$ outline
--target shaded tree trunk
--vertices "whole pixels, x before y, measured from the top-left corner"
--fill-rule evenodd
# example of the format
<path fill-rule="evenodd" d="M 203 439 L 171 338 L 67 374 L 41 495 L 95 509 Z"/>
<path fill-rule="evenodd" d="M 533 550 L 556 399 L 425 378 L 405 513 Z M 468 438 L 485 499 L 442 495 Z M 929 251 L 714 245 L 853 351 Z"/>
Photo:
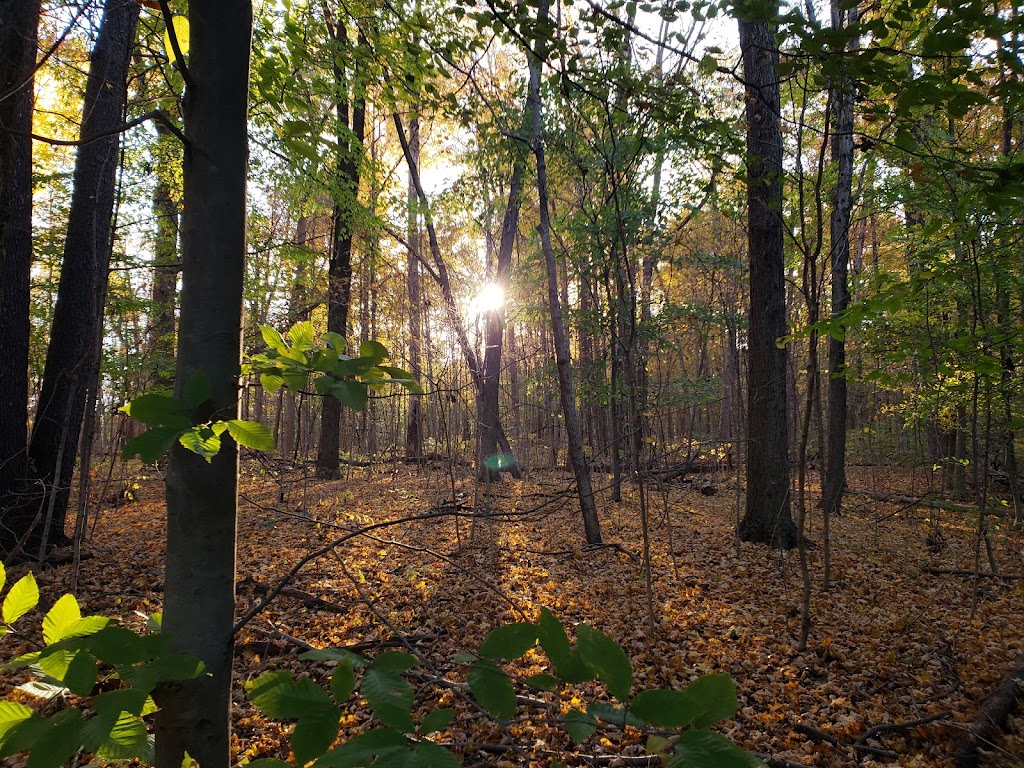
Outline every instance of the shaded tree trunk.
<path fill-rule="evenodd" d="M 80 430 L 92 374 L 91 353 L 102 317 L 112 246 L 112 221 L 119 156 L 120 135 L 115 131 L 124 121 L 127 75 L 140 9 L 138 5 L 116 0 L 107 0 L 99 32 L 92 54 L 83 107 L 81 137 L 110 134 L 81 146 L 77 152 L 72 196 L 60 278 L 39 400 L 29 450 L 30 462 L 46 493 L 52 495 L 52 522 L 55 544 L 68 541 L 63 531 Z M 39 533 L 34 532 L 29 541 L 37 542 Z"/>
<path fill-rule="evenodd" d="M 780 96 L 777 70 L 778 52 L 770 20 L 748 6 L 739 6 L 739 33 L 744 72 L 747 126 L 748 248 L 750 285 L 748 356 L 748 431 L 746 485 L 746 511 L 739 527 L 740 539 L 789 549 L 797 544 L 797 531 L 790 510 L 790 485 L 788 448 L 787 351 L 775 343 L 786 334 L 786 301 L 784 275 L 782 204 L 782 138 L 779 124 Z M 769 5 L 772 20 L 777 14 L 777 4 Z"/>
<path fill-rule="evenodd" d="M 532 50 L 528 55 L 530 65 L 529 98 L 532 123 L 532 143 L 536 162 L 540 220 L 538 228 L 543 251 L 548 283 L 548 298 L 559 383 L 559 389 L 565 421 L 569 456 L 576 480 L 587 543 L 593 545 L 602 541 L 589 467 L 584 453 L 576 403 L 575 385 L 572 372 L 568 334 L 562 314 L 555 258 L 551 242 L 547 179 L 540 83 L 542 62 Z M 548 22 L 549 0 L 539 0 L 537 15 L 538 27 L 543 28 Z"/>
<path fill-rule="evenodd" d="M 332 252 L 328 268 L 327 330 L 346 337 L 351 300 L 353 220 L 358 203 L 361 156 L 365 132 L 365 96 L 359 84 L 359 73 L 357 68 L 350 84 L 346 87 L 346 73 L 338 62 L 341 55 L 340 44 L 347 39 L 342 23 L 337 21 L 332 34 L 339 48 L 335 53 L 334 78 L 341 95 L 336 106 L 337 136 L 339 147 L 335 180 L 337 186 L 332 216 Z M 329 479 L 340 478 L 340 446 L 341 402 L 333 397 L 323 397 L 322 403 L 320 441 L 316 465 L 317 477 Z M 346 93 L 353 93 L 351 125 L 349 127 L 349 107 Z M 365 42 L 360 38 L 360 47 Z"/>
<path fill-rule="evenodd" d="M 409 333 L 408 346 L 410 372 L 418 379 L 422 376 L 422 330 L 421 323 L 422 301 L 422 285 L 419 260 L 422 256 L 420 252 L 422 245 L 416 188 L 412 173 L 410 169 L 407 191 L 407 230 L 408 250 L 406 262 L 407 288 L 409 307 L 408 329 Z M 423 395 L 410 394 L 405 443 L 405 457 L 411 460 L 420 460 L 423 454 Z M 419 166 L 420 158 L 420 126 L 418 109 L 414 106 L 409 123 L 409 153 L 412 165 Z"/>
<path fill-rule="evenodd" d="M 253 10 L 248 0 L 222 0 L 218 3 L 189 2 L 191 48 L 188 63 L 191 81 L 184 102 L 185 134 L 189 143 L 184 160 L 184 209 L 182 221 L 183 280 L 176 374 L 176 393 L 198 371 L 209 379 L 213 395 L 191 414 L 196 421 L 237 418 L 241 320 L 245 249 L 248 77 Z M 175 650 L 201 658 L 206 674 L 193 680 L 162 686 L 157 695 L 156 765 L 160 768 L 179 768 L 186 750 L 203 768 L 226 768 L 230 763 L 229 718 L 233 638 L 238 455 L 236 443 L 225 433 L 220 453 L 210 462 L 174 444 L 166 485 L 168 520 L 163 628 Z"/>
<path fill-rule="evenodd" d="M 152 314 L 148 344 L 154 384 L 169 388 L 173 383 L 174 338 L 177 280 L 180 269 L 178 249 L 178 202 L 174 198 L 173 185 L 169 177 L 172 168 L 158 167 L 153 199 L 153 210 L 156 221 L 156 233 L 154 249 L 152 295 Z M 164 123 L 156 122 L 158 147 L 163 151 L 158 152 L 158 163 L 178 162 L 176 147 L 171 150 L 171 142 L 178 142 Z"/>
<path fill-rule="evenodd" d="M 4 505 L 13 486 L 26 472 L 29 343 L 30 331 L 30 277 L 32 258 L 32 141 L 24 135 L 31 132 L 34 101 L 34 77 L 40 2 L 28 0 L 0 0 L 0 328 L 4 329 L 0 337 L 0 458 L 0 504 Z M 18 541 L 12 530 L 24 527 L 14 517 L 21 516 L 14 510 L 2 510 L 3 519 L 0 523 L 0 551 L 9 551 Z"/>

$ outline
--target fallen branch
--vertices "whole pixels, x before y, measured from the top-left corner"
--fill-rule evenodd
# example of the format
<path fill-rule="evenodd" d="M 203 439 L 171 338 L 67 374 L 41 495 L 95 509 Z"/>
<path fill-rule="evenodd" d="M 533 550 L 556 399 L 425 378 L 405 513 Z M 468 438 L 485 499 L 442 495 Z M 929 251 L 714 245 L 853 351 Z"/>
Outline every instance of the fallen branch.
<path fill-rule="evenodd" d="M 341 614 L 349 613 L 349 608 L 340 605 L 315 596 L 303 591 L 291 588 L 285 588 L 280 590 L 279 594 L 299 601 L 311 608 Z M 262 595 L 268 595 L 271 591 L 271 587 L 258 581 L 251 576 L 238 583 L 239 588 L 249 587 L 255 592 Z"/>
<path fill-rule="evenodd" d="M 928 567 L 922 567 L 920 570 L 927 573 L 939 575 L 948 575 L 968 577 L 991 578 L 1011 580 L 1024 579 L 1024 575 L 1018 574 L 993 573 L 985 572 L 976 572 L 970 569 L 947 569 Z"/>
<path fill-rule="evenodd" d="M 928 494 L 918 497 L 896 494 L 892 494 L 863 490 L 849 490 L 844 493 L 850 496 L 857 496 L 885 502 L 903 504 L 909 507 L 918 506 L 964 513 L 977 514 L 979 508 L 975 505 L 952 502 L 944 499 L 929 498 Z M 998 517 L 1007 515 L 1003 509 L 988 509 L 985 514 Z"/>
<path fill-rule="evenodd" d="M 1000 730 L 1004 728 L 1010 715 L 1024 691 L 1024 656 L 1022 656 L 1012 671 L 1005 675 L 996 688 L 980 702 L 979 710 L 971 724 L 966 728 L 966 733 L 954 746 L 954 758 L 957 768 L 976 768 L 979 764 L 982 746 L 992 742 Z"/>

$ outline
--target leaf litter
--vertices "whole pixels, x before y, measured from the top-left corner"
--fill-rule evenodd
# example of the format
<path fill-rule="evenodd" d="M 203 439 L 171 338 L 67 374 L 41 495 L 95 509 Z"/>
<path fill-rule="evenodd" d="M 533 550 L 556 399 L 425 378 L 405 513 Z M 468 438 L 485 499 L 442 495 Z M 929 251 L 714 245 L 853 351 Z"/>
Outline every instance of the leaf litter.
<path fill-rule="evenodd" d="M 738 716 L 720 729 L 732 739 L 782 765 L 945 766 L 981 701 L 1024 652 L 1024 578 L 1024 534 L 998 519 L 992 537 L 995 558 L 1006 579 L 979 579 L 973 619 L 974 578 L 926 570 L 970 570 L 975 562 L 976 520 L 962 513 L 911 508 L 849 497 L 845 514 L 832 520 L 832 589 L 823 594 L 821 519 L 816 509 L 810 516 L 813 621 L 808 649 L 798 654 L 801 586 L 797 555 L 735 542 L 735 482 L 722 478 L 714 496 L 684 485 L 647 489 L 651 523 L 651 561 L 657 625 L 649 635 L 637 488 L 624 484 L 622 503 L 611 503 L 606 488 L 598 494 L 605 547 L 583 547 L 582 526 L 566 474 L 550 472 L 482 487 L 431 469 L 404 468 L 309 484 L 280 500 L 281 485 L 253 471 L 240 479 L 237 615 L 244 616 L 310 552 L 327 550 L 288 579 L 287 588 L 240 629 L 236 641 L 233 734 L 234 760 L 288 756 L 290 724 L 266 721 L 248 702 L 241 684 L 270 669 L 283 669 L 325 680 L 331 669 L 322 663 L 298 660 L 304 648 L 343 647 L 373 656 L 386 649 L 410 649 L 429 663 L 415 671 L 417 721 L 439 707 L 454 707 L 457 715 L 438 737 L 461 751 L 465 765 L 546 765 L 554 755 L 570 766 L 595 760 L 613 767 L 644 753 L 645 734 L 630 726 L 605 728 L 579 746 L 527 699 L 507 728 L 480 716 L 457 681 L 465 681 L 465 669 L 452 658 L 476 647 L 497 625 L 534 618 L 545 605 L 571 630 L 584 621 L 618 640 L 632 660 L 635 688 L 681 688 L 699 675 L 723 671 L 734 677 L 740 700 Z M 144 616 L 161 610 L 165 513 L 162 484 L 157 478 L 139 479 L 131 501 L 103 510 L 80 574 L 78 600 L 89 612 L 109 615 L 134 628 L 144 627 Z M 1017 717 L 1000 740 L 984 749 L 986 766 L 1020 766 L 1024 752 L 1024 718 Z M 851 484 L 898 492 L 908 486 L 906 470 L 851 470 Z M 45 607 L 69 588 L 70 565 L 36 569 Z M 602 683 L 563 688 L 559 695 L 562 711 L 611 698 Z M 372 717 L 364 700 L 352 699 L 342 717 L 342 738 L 357 734 Z M 546 672 L 543 655 L 534 651 L 514 670 L 523 676 Z M 418 517 L 380 528 L 327 548 L 356 528 Z M 4 693 L 23 679 L 3 680 Z M 5 658 L 19 651 L 6 642 Z"/>

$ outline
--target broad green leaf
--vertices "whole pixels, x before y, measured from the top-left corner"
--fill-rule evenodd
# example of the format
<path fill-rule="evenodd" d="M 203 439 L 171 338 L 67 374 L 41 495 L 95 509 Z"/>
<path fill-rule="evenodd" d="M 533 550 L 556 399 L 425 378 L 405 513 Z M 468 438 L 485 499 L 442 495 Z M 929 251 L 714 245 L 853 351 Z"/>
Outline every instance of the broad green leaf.
<path fill-rule="evenodd" d="M 374 340 L 369 340 L 361 343 L 359 347 L 359 356 L 362 358 L 369 358 L 380 361 L 388 358 L 389 352 L 385 346 L 379 342 Z"/>
<path fill-rule="evenodd" d="M 430 741 L 420 741 L 414 747 L 412 760 L 410 764 L 411 768 L 459 768 L 463 764 L 451 751 Z"/>
<path fill-rule="evenodd" d="M 97 751 L 96 757 L 106 760 L 128 760 L 137 759 L 146 764 L 153 764 L 153 741 L 143 720 L 136 715 L 126 712 L 121 712 L 118 716 L 106 739 Z"/>
<path fill-rule="evenodd" d="M 181 429 L 187 428 L 191 423 L 188 417 L 183 414 L 185 409 L 182 403 L 167 395 L 153 393 L 142 395 L 125 404 L 119 409 L 135 419 L 151 427 L 166 426 Z"/>
<path fill-rule="evenodd" d="M 33 710 L 23 704 L 11 701 L 4 700 L 0 700 L 0 744 L 2 744 L 5 734 L 13 727 L 31 718 L 34 714 Z"/>
<path fill-rule="evenodd" d="M 511 623 L 495 628 L 486 636 L 480 646 L 479 651 L 481 655 L 494 659 L 511 660 L 517 659 L 525 654 L 536 643 L 538 631 L 537 626 L 531 623 Z"/>
<path fill-rule="evenodd" d="M 328 752 L 314 763 L 314 768 L 359 768 L 370 765 L 373 758 L 377 758 L 375 765 L 380 765 L 382 760 L 407 752 L 407 740 L 401 733 L 391 728 L 378 728 L 358 735 L 336 748 Z"/>
<path fill-rule="evenodd" d="M 0 562 L 0 591 L 2 591 L 6 583 L 6 570 L 2 562 Z"/>
<path fill-rule="evenodd" d="M 346 343 L 344 338 L 339 334 L 335 332 L 327 332 L 320 337 L 336 354 L 343 354 L 346 348 Z"/>
<path fill-rule="evenodd" d="M 167 636 L 157 635 L 142 637 L 130 630 L 116 626 L 108 626 L 88 637 L 82 645 L 103 662 L 115 665 L 134 664 L 152 659 L 161 653 L 167 646 Z"/>
<path fill-rule="evenodd" d="M 763 762 L 754 756 L 746 752 L 723 736 L 707 729 L 696 729 L 684 732 L 677 741 L 675 754 L 668 764 L 669 768 L 690 768 L 697 765 L 703 768 L 756 768 L 764 766 Z"/>
<path fill-rule="evenodd" d="M 731 677 L 726 674 L 709 674 L 696 679 L 685 689 L 684 694 L 698 711 L 698 715 L 691 721 L 694 728 L 703 728 L 720 721 L 734 718 L 738 708 L 738 703 L 735 685 Z"/>
<path fill-rule="evenodd" d="M 628 700 L 632 683 L 632 672 L 629 658 L 618 644 L 602 632 L 582 623 L 577 630 L 577 648 L 584 663 L 596 673 L 615 697 L 624 702 Z"/>
<path fill-rule="evenodd" d="M 68 669 L 77 652 L 76 650 L 58 646 L 52 646 L 42 651 L 37 661 L 39 668 L 48 676 L 59 682 L 63 682 Z"/>
<path fill-rule="evenodd" d="M 172 16 L 172 25 L 180 51 L 183 56 L 187 56 L 189 51 L 190 43 L 190 29 L 187 17 L 178 15 Z M 164 35 L 164 41 L 165 51 L 168 59 L 172 64 L 180 66 L 182 63 L 178 61 L 172 45 L 171 38 L 169 33 L 165 28 Z"/>
<path fill-rule="evenodd" d="M 369 665 L 360 685 L 360 690 L 378 719 L 385 724 L 403 733 L 411 733 L 416 729 L 411 716 L 411 712 L 414 696 L 414 689 L 401 674 L 418 663 L 414 656 L 402 652 L 387 652 L 379 656 Z"/>
<path fill-rule="evenodd" d="M 286 370 L 281 373 L 286 388 L 295 393 L 299 393 L 305 390 L 308 380 L 308 373 L 303 370 Z"/>
<path fill-rule="evenodd" d="M 96 661 L 87 651 L 79 650 L 75 654 L 69 664 L 62 681 L 72 693 L 81 696 L 86 696 L 90 694 L 96 682 L 98 674 Z"/>
<path fill-rule="evenodd" d="M 181 433 L 183 428 L 168 426 L 157 426 L 146 431 L 127 442 L 122 452 L 122 459 L 126 460 L 138 455 L 143 463 L 150 464 L 154 463 L 162 456 L 168 452 Z"/>
<path fill-rule="evenodd" d="M 276 393 L 284 383 L 284 378 L 276 374 L 264 373 L 260 375 L 260 383 L 269 393 Z"/>
<path fill-rule="evenodd" d="M 357 411 L 361 411 L 365 406 L 368 400 L 368 393 L 366 385 L 358 381 L 339 380 L 332 386 L 330 391 L 331 395 L 345 405 Z"/>
<path fill-rule="evenodd" d="M 587 710 L 588 714 L 620 727 L 627 725 L 639 728 L 641 728 L 645 725 L 644 721 L 639 718 L 634 716 L 631 712 L 608 703 L 597 701 L 588 705 Z"/>
<path fill-rule="evenodd" d="M 15 583 L 11 588 L 4 600 L 0 614 L 5 623 L 11 624 L 36 606 L 39 600 L 39 590 L 33 575 L 29 572 Z"/>
<path fill-rule="evenodd" d="M 82 617 L 76 598 L 71 594 L 65 594 L 54 604 L 43 619 L 42 628 L 44 641 L 48 646 L 65 638 L 65 630 L 72 624 Z"/>
<path fill-rule="evenodd" d="M 427 735 L 444 730 L 451 722 L 455 714 L 454 709 L 448 708 L 443 708 L 432 711 L 425 716 L 419 726 L 419 733 L 422 735 Z"/>
<path fill-rule="evenodd" d="M 181 398 L 181 402 L 184 408 L 191 409 L 195 408 L 211 398 L 213 394 L 212 387 L 205 371 L 201 369 L 195 369 L 188 378 L 182 389 Z"/>
<path fill-rule="evenodd" d="M 698 714 L 693 702 L 681 691 L 662 689 L 653 689 L 640 692 L 631 703 L 630 712 L 648 724 L 660 728 L 680 729 L 690 725 Z"/>
<path fill-rule="evenodd" d="M 543 673 L 539 673 L 528 677 L 523 681 L 529 686 L 537 690 L 552 691 L 558 688 L 559 682 L 557 678 L 549 674 Z"/>
<path fill-rule="evenodd" d="M 336 740 L 339 727 L 340 711 L 329 703 L 301 713 L 292 734 L 291 747 L 298 764 L 303 765 L 325 753 Z M 304 680 L 322 692 L 320 688 L 307 678 L 300 678 L 300 683 Z"/>
<path fill-rule="evenodd" d="M 581 743 L 590 737 L 597 730 L 597 723 L 595 719 L 588 714 L 572 708 L 565 716 L 565 728 L 566 732 L 573 741 L 577 743 Z"/>
<path fill-rule="evenodd" d="M 331 679 L 330 685 L 331 693 L 335 701 L 339 704 L 344 704 L 349 698 L 355 687 L 355 680 L 352 660 L 348 658 L 340 660 Z"/>
<path fill-rule="evenodd" d="M 238 445 L 261 451 L 272 451 L 275 447 L 273 435 L 270 429 L 261 423 L 255 421 L 237 420 L 229 420 L 226 422 L 228 432 Z"/>
<path fill-rule="evenodd" d="M 144 715 L 152 704 L 152 700 L 146 692 L 131 688 L 125 688 L 101 693 L 92 698 L 92 706 L 98 714 L 111 714 L 115 716 L 122 712 L 126 712 L 135 715 Z"/>
<path fill-rule="evenodd" d="M 82 739 L 82 732 L 85 724 L 78 709 L 70 708 L 62 711 L 47 721 L 48 729 L 37 738 L 32 746 L 25 768 L 59 768 L 67 763 L 76 753 L 80 747 Z"/>
<path fill-rule="evenodd" d="M 263 674 L 249 682 L 245 686 L 251 702 L 260 712 L 269 717 L 277 719 L 299 718 L 303 716 L 331 706 L 329 695 L 306 676 L 295 682 L 287 670 L 273 670 Z"/>
<path fill-rule="evenodd" d="M 480 705 L 490 713 L 503 720 L 509 720 L 514 716 L 517 704 L 515 691 L 512 682 L 504 671 L 491 662 L 484 660 L 477 660 L 470 668 L 467 673 L 467 681 L 471 691 Z"/>
<path fill-rule="evenodd" d="M 288 331 L 288 337 L 292 344 L 295 348 L 304 351 L 312 349 L 314 340 L 313 322 L 308 320 L 303 320 L 295 323 Z"/>
<path fill-rule="evenodd" d="M 154 660 L 126 667 L 119 668 L 119 676 L 132 687 L 149 692 L 160 682 L 194 679 L 203 673 L 205 668 L 201 661 L 185 654 L 169 653 L 164 653 Z"/>
<path fill-rule="evenodd" d="M 469 652 L 459 652 L 452 657 L 453 663 L 460 664 L 471 664 L 476 661 L 478 657 L 476 655 Z"/>
<path fill-rule="evenodd" d="M 178 440 L 181 445 L 191 452 L 196 454 L 209 462 L 219 453 L 221 446 L 221 439 L 214 431 L 205 425 L 201 425 L 193 428 L 183 433 Z"/>
<path fill-rule="evenodd" d="M 33 713 L 29 717 L 10 724 L 7 728 L 0 727 L 0 758 L 26 751 L 33 747 L 36 741 L 46 737 L 50 729 L 50 721 Z"/>
<path fill-rule="evenodd" d="M 718 67 L 718 63 L 715 57 L 709 54 L 702 58 L 699 64 L 699 70 L 702 76 L 708 77 L 714 74 Z"/>
<path fill-rule="evenodd" d="M 96 633 L 109 625 L 110 621 L 109 617 L 97 615 L 81 617 L 65 630 L 64 635 L 65 638 L 85 637 Z"/>
<path fill-rule="evenodd" d="M 541 646 L 554 666 L 560 679 L 569 683 L 581 683 L 593 679 L 594 675 L 581 660 L 578 653 L 573 651 L 562 625 L 551 613 L 547 608 L 541 608 L 540 614 L 537 625 L 539 641 Z"/>
<path fill-rule="evenodd" d="M 280 332 L 269 326 L 259 325 L 261 334 L 265 343 L 272 349 L 278 352 L 286 350 L 288 346 Z"/>

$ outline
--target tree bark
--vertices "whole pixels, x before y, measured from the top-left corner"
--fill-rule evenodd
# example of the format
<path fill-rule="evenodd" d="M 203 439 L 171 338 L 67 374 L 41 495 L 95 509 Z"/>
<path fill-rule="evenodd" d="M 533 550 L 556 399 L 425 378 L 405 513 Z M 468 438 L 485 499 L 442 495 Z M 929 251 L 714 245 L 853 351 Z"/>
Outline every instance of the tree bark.
<path fill-rule="evenodd" d="M 345 70 L 338 64 L 341 44 L 347 40 L 344 27 L 340 21 L 335 23 L 332 34 L 339 49 L 335 51 L 334 79 L 340 94 L 336 108 L 338 153 L 335 180 L 335 201 L 332 214 L 332 253 L 328 269 L 327 330 L 345 337 L 347 333 L 348 318 L 351 301 L 353 221 L 358 203 L 361 157 L 365 131 L 365 96 L 359 84 L 359 73 L 357 67 L 351 83 L 347 83 Z M 320 441 L 316 466 L 317 477 L 328 479 L 340 478 L 339 450 L 340 446 L 341 401 L 329 396 L 322 398 Z M 350 127 L 348 95 L 352 91 L 352 114 Z"/>
<path fill-rule="evenodd" d="M 237 418 L 241 320 L 245 249 L 248 78 L 253 11 L 248 0 L 222 0 L 218 3 L 189 2 L 191 49 L 187 63 L 191 76 L 184 103 L 185 134 L 189 143 L 184 158 L 184 209 L 182 221 L 183 281 L 175 387 L 178 394 L 193 375 L 202 372 L 210 382 L 213 395 L 193 412 L 194 421 Z M 186 750 L 203 768 L 226 768 L 230 763 L 229 723 L 234 604 L 237 489 L 237 446 L 225 432 L 220 453 L 210 462 L 174 444 L 167 481 L 168 523 L 163 627 L 175 650 L 201 658 L 206 674 L 194 680 L 162 687 L 158 694 L 156 761 L 157 768 L 179 768 Z"/>
<path fill-rule="evenodd" d="M 38 0 L 0 0 L 0 328 L 4 329 L 0 337 L 0 458 L 0 551 L 6 552 L 16 544 L 18 536 L 11 536 L 11 528 L 21 527 L 13 517 L 19 517 L 17 510 L 6 510 L 8 495 L 14 484 L 25 475 L 26 467 L 30 317 L 30 278 L 32 258 L 32 141 L 24 136 L 32 129 L 37 30 L 40 5 Z"/>
<path fill-rule="evenodd" d="M 87 394 L 91 383 L 90 355 L 102 317 L 112 246 L 112 221 L 119 156 L 120 134 L 115 131 L 124 121 L 127 76 L 140 9 L 138 5 L 117 0 L 107 0 L 90 64 L 83 109 L 81 136 L 108 135 L 79 147 L 74 170 L 74 184 L 58 290 L 38 405 L 29 450 L 30 463 L 45 492 L 53 497 L 52 521 L 56 544 L 67 540 L 63 533 L 71 482 Z M 38 534 L 34 531 L 29 542 L 38 543 Z"/>
<path fill-rule="evenodd" d="M 779 124 L 780 94 L 777 70 L 778 52 L 771 22 L 777 15 L 777 3 L 769 6 L 770 19 L 746 6 L 739 6 L 739 33 L 744 72 L 747 126 L 748 247 L 750 290 L 748 350 L 748 421 L 746 511 L 739 527 L 740 539 L 787 549 L 797 545 L 797 532 L 790 510 L 790 483 L 788 447 L 787 352 L 776 341 L 786 335 L 786 299 L 785 295 L 782 208 L 782 137 Z"/>
<path fill-rule="evenodd" d="M 533 51 L 529 51 L 529 97 L 532 125 L 532 143 L 536 162 L 540 220 L 538 228 L 546 267 L 548 286 L 548 298 L 562 406 L 567 436 L 569 456 L 576 480 L 586 540 L 589 545 L 599 544 L 602 540 L 589 468 L 584 452 L 576 404 L 575 384 L 572 371 L 568 334 L 562 314 L 555 258 L 551 242 L 549 209 L 540 81 L 542 61 Z M 538 28 L 544 28 L 548 22 L 549 0 L 539 0 L 537 15 Z"/>
<path fill-rule="evenodd" d="M 151 323 L 148 336 L 149 360 L 152 371 L 152 383 L 159 387 L 170 388 L 173 384 L 175 313 L 178 275 L 180 271 L 178 248 L 179 212 L 171 176 L 179 162 L 177 140 L 163 123 L 157 121 L 157 177 L 153 199 L 153 211 L 156 222 L 156 234 L 154 246 Z"/>
<path fill-rule="evenodd" d="M 409 307 L 408 328 L 409 332 L 408 349 L 410 371 L 418 380 L 422 375 L 422 326 L 421 322 L 422 304 L 422 283 L 419 260 L 422 244 L 416 187 L 413 177 L 412 166 L 418 168 L 420 160 L 420 126 L 418 108 L 414 106 L 409 123 L 409 144 L 410 168 L 407 190 L 407 232 L 408 250 L 406 262 L 407 288 Z M 423 455 L 423 396 L 415 393 L 409 395 L 409 409 L 406 426 L 405 455 L 408 460 L 420 460 Z"/>

